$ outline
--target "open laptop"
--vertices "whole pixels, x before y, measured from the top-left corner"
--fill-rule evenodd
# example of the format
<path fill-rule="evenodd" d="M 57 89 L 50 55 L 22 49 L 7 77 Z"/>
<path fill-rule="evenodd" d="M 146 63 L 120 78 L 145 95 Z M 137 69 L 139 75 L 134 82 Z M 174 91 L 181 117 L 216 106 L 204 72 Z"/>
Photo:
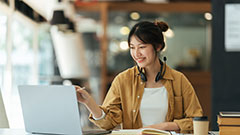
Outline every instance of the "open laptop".
<path fill-rule="evenodd" d="M 19 89 L 19 93 L 22 109 L 25 127 L 25 130 L 30 133 L 53 134 L 61 134 L 80 135 L 84 134 L 81 127 L 80 116 L 77 99 L 75 90 L 74 86 L 52 85 L 22 85 L 18 87 Z M 101 134 L 110 133 L 110 131 L 100 130 L 93 130 L 93 132 L 87 130 L 87 134 Z"/>

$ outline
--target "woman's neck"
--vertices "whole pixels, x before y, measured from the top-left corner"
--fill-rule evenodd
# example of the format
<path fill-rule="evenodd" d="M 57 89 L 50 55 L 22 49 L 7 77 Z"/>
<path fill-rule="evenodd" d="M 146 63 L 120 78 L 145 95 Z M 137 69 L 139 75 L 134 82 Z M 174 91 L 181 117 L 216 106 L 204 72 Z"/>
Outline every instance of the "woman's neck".
<path fill-rule="evenodd" d="M 147 78 L 152 79 L 150 80 L 154 79 L 155 81 L 155 78 L 158 72 L 160 72 L 160 68 L 161 66 L 160 62 L 158 58 L 156 58 L 154 62 L 152 63 L 154 64 L 149 65 L 149 66 L 144 68 L 145 72 L 146 72 Z"/>
<path fill-rule="evenodd" d="M 158 81 L 156 82 L 155 80 L 157 73 L 160 72 L 161 65 L 158 59 L 157 58 L 157 62 L 151 66 L 150 66 L 144 70 L 146 70 L 146 75 L 148 79 L 145 85 L 145 88 L 158 88 L 163 86 L 164 85 L 160 82 L 162 81 Z"/>

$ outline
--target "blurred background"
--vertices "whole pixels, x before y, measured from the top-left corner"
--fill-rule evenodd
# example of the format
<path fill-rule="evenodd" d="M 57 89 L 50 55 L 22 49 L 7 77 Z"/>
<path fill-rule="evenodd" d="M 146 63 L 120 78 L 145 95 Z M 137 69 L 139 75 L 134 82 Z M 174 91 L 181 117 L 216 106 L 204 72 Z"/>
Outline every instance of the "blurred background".
<path fill-rule="evenodd" d="M 113 79 L 120 72 L 135 65 L 130 55 L 127 40 L 128 33 L 133 25 L 138 22 L 143 20 L 152 21 L 158 20 L 167 22 L 170 28 L 164 35 L 166 42 L 166 48 L 161 55 L 167 57 L 167 65 L 184 73 L 193 85 L 203 107 L 205 113 L 211 120 L 211 59 L 212 37 L 212 9 L 210 0 L 37 0 L 0 0 L 0 86 L 9 122 L 10 128 L 23 128 L 24 126 L 19 98 L 17 86 L 25 84 L 39 84 L 43 85 L 56 84 L 70 85 L 75 84 L 86 87 L 100 105 Z M 82 123 L 87 127 L 92 126 L 87 119 L 88 113 L 84 107 L 80 107 L 82 112 L 86 114 L 82 119 Z"/>

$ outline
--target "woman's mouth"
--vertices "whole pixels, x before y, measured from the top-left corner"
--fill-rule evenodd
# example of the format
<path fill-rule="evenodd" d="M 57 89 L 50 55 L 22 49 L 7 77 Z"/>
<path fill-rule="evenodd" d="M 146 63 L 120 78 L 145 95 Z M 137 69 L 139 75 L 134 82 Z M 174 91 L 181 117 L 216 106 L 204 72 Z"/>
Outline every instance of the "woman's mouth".
<path fill-rule="evenodd" d="M 144 58 L 140 58 L 142 59 L 136 59 L 137 63 L 142 63 L 144 60 Z"/>

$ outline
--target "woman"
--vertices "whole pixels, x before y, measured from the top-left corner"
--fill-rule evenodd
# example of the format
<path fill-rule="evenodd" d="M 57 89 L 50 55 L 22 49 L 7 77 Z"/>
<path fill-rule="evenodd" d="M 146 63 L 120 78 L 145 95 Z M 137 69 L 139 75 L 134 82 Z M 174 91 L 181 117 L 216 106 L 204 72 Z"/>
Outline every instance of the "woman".
<path fill-rule="evenodd" d="M 85 90 L 80 87 L 76 86 L 77 93 L 79 102 L 83 103 L 87 107 L 90 112 L 90 120 L 98 126 L 105 129 L 112 129 L 121 124 L 124 129 L 135 129 L 145 127 L 149 127 L 164 130 L 180 130 L 184 131 L 188 130 L 192 130 L 193 126 L 192 122 L 192 118 L 198 116 L 202 116 L 203 112 L 193 88 L 191 84 L 183 74 L 169 67 L 157 57 L 159 53 L 163 50 L 165 46 L 163 34 L 168 29 L 168 25 L 163 22 L 150 22 L 144 21 L 136 24 L 131 30 L 129 34 L 128 41 L 131 55 L 137 65 L 124 71 L 115 77 L 102 105 L 103 106 L 98 106 L 94 100 Z"/>

